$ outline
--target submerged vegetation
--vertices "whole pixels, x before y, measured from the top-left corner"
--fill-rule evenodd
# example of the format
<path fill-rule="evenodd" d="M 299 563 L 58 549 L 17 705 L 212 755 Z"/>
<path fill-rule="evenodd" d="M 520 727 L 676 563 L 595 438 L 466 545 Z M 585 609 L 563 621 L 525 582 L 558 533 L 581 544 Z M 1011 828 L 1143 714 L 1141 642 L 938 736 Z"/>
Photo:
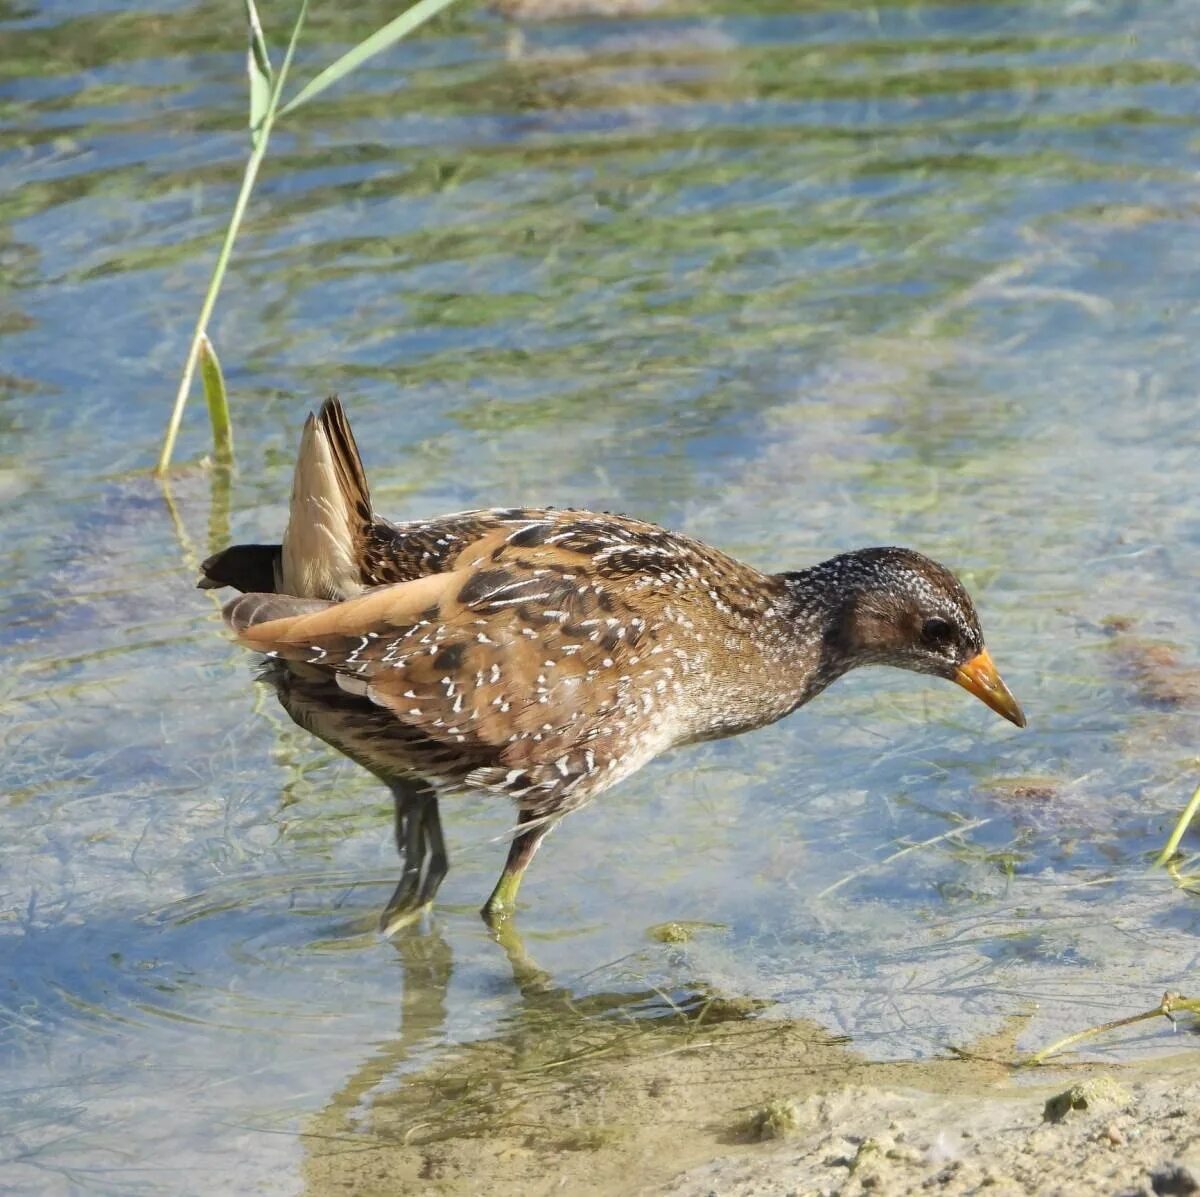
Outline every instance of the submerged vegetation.
<path fill-rule="evenodd" d="M 618 1192 L 644 1147 L 663 1170 L 703 1152 L 770 1152 L 758 1139 L 827 1110 L 817 1088 L 930 1086 L 967 1112 L 1033 1054 L 1044 1063 L 1015 1077 L 1028 1117 L 1104 1055 L 1136 1095 L 1138 1075 L 1195 1067 L 1192 964 L 1200 925 L 1198 832 L 1179 779 L 1195 776 L 1200 616 L 1196 606 L 1195 400 L 1197 72 L 1181 38 L 1185 4 L 1087 5 L 671 0 L 653 20 L 579 20 L 527 29 L 515 55 L 503 21 L 464 3 L 294 114 L 288 100 L 401 5 L 312 1 L 208 329 L 235 391 L 232 417 L 213 351 L 196 362 L 216 432 L 209 450 L 195 395 L 167 470 L 173 523 L 145 469 L 230 212 L 246 173 L 244 26 L 237 0 L 2 5 L 0 423 L 3 836 L 4 1124 L 18 1146 L 0 1162 L 0 1188 L 84 1187 L 117 1195 L 295 1187 L 302 1167 L 334 1191 L 395 1192 L 389 1157 L 421 1188 L 472 1191 L 473 1164 L 527 1193 L 603 1156 Z M 774 568 L 900 537 L 962 568 L 1031 711 L 1021 743 L 990 731 L 951 695 L 875 677 L 831 688 L 822 708 L 736 744 L 698 745 L 625 783 L 563 830 L 535 880 L 521 930 L 560 993 L 511 972 L 476 917 L 511 813 L 470 795 L 446 806 L 455 869 L 429 926 L 381 943 L 374 916 L 397 879 L 384 789 L 289 722 L 193 588 L 198 560 L 226 543 L 277 534 L 302 411 L 338 389 L 352 399 L 382 513 L 401 518 L 501 502 L 621 506 Z M 271 61 L 258 70 L 259 110 L 278 82 L 296 0 L 258 0 Z M 888 1118 L 837 1152 L 869 1175 Z M 204 445 L 218 468 L 184 466 Z"/>
<path fill-rule="evenodd" d="M 215 461 L 226 468 L 232 463 L 233 440 L 226 388 L 207 330 L 241 224 L 276 122 L 306 104 L 375 55 L 396 43 L 450 5 L 454 0 L 422 0 L 330 63 L 286 100 L 285 85 L 307 14 L 309 0 L 301 0 L 280 66 L 276 72 L 254 0 L 245 0 L 249 45 L 248 57 L 250 150 L 241 185 L 196 326 L 157 467 L 160 475 L 167 470 L 195 369 L 200 370 L 212 428 Z M 1177 654 L 1168 647 L 1123 636 L 1117 646 L 1120 660 L 1148 701 L 1172 705 L 1195 697 L 1194 671 L 1179 671 Z M 1020 834 L 1009 847 L 987 850 L 960 843 L 961 836 L 990 822 L 989 818 L 972 819 L 921 842 L 902 841 L 886 858 L 863 865 L 827 885 L 816 897 L 827 898 L 844 886 L 913 853 L 949 841 L 964 859 L 973 853 L 981 860 L 1003 868 L 1010 881 L 1022 859 Z M 522 86 L 538 104 L 562 103 L 548 98 L 565 87 L 576 101 L 587 103 L 588 97 L 574 78 L 574 65 L 551 60 L 506 67 L 522 73 Z M 1067 1036 L 1029 1058 L 1028 1063 L 1039 1062 L 1075 1042 L 1155 1015 L 1195 1011 L 1193 1000 L 1167 994 L 1159 1008 Z M 1180 871 L 1179 845 L 1200 807 L 1200 790 L 1198 786 L 1154 862 L 1167 869 L 1182 888 L 1193 888 L 1196 878 Z M 499 401 L 482 412 L 464 412 L 463 419 L 486 428 L 518 426 L 537 416 L 538 404 L 523 403 L 508 413 Z M 831 79 L 819 77 L 838 63 L 838 52 L 824 53 L 808 77 L 816 95 L 838 95 Z M 438 297 L 437 318 L 444 323 L 473 322 L 463 296 Z M 687 942 L 694 924 L 671 922 L 652 929 L 648 934 L 665 942 Z M 1012 798 L 1053 798 L 1053 787 L 1023 783 L 1010 786 Z M 617 212 L 628 206 L 628 197 L 598 191 L 597 199 Z M 595 403 L 603 383 L 595 391 L 585 388 L 568 399 L 578 407 Z M 1150 82 L 1166 78 L 1165 67 L 1142 68 Z M 446 93 L 457 107 L 467 101 L 461 88 L 452 87 Z M 1081 39 L 1062 38 L 1055 43 L 1062 51 L 1085 44 Z M 809 221 L 806 236 L 824 235 L 830 230 Z M 1113 68 L 1113 77 L 1131 81 L 1130 67 Z M 856 225 L 859 236 L 870 236 L 870 223 L 859 219 Z M 1066 299 L 1095 307 L 1087 296 L 1063 294 Z M 1001 38 L 993 49 L 1014 49 L 1016 41 Z M 620 142 L 612 139 L 598 150 L 605 156 Z M 518 371 L 530 363 L 527 353 L 511 366 Z M 545 400 L 558 415 L 563 400 Z M 536 160 L 539 151 L 531 146 L 523 160 Z M 910 93 L 911 80 L 898 85 L 902 94 Z M 1111 630 L 1124 632 L 1128 625 L 1117 620 Z M 1190 81 L 1194 77 L 1185 70 L 1176 81 Z M 972 49 L 982 54 L 990 48 L 981 42 Z M 457 251 L 469 257 L 471 246 L 458 246 Z M 1032 170 L 1049 166 L 1046 162 L 1029 164 Z M 713 131 L 712 144 L 719 144 L 720 131 Z M 447 173 L 452 169 L 442 163 L 436 169 Z M 673 217 L 672 228 L 687 222 Z M 428 83 L 417 74 L 417 88 Z M 871 53 L 887 56 L 885 47 Z"/>
<path fill-rule="evenodd" d="M 276 72 L 254 0 L 245 0 L 249 45 L 248 57 L 250 151 L 238 195 L 199 315 L 157 467 L 161 475 L 167 470 L 194 373 L 199 367 L 213 434 L 214 456 L 218 466 L 229 467 L 233 459 L 232 426 L 225 383 L 207 329 L 275 123 L 313 99 L 375 55 L 393 45 L 450 5 L 454 0 L 422 0 L 337 58 L 285 101 L 285 86 L 307 15 L 308 0 L 301 0 L 280 66 Z M 1125 637 L 1118 643 L 1119 657 L 1147 700 L 1169 704 L 1192 699 L 1194 679 L 1179 672 L 1177 653 L 1166 647 Z M 889 856 L 851 871 L 825 887 L 816 897 L 827 898 L 844 886 L 920 850 L 949 841 L 963 860 L 972 855 L 1002 870 L 1010 881 L 1022 860 L 1020 834 L 1008 848 L 984 849 L 959 842 L 965 834 L 990 822 L 989 818 L 971 819 L 920 842 L 902 841 Z M 1168 994 L 1161 1008 L 1067 1036 L 1029 1059 L 1036 1063 L 1075 1042 L 1158 1014 L 1194 1010 L 1193 1001 Z M 1181 886 L 1190 887 L 1196 879 L 1179 871 L 1178 848 L 1200 805 L 1199 786 L 1154 862 L 1167 869 Z M 576 87 L 562 66 L 552 62 L 515 66 L 528 77 L 522 85 L 545 88 Z M 536 415 L 536 405 L 525 403 L 506 416 L 502 404 L 491 404 L 486 415 L 464 414 L 465 419 L 518 426 Z M 437 319 L 452 325 L 458 317 L 469 325 L 472 318 L 461 295 L 437 304 Z M 687 942 L 692 924 L 670 921 L 648 932 L 664 942 Z M 1010 786 L 1012 798 L 1054 798 L 1054 787 L 1024 783 Z M 618 212 L 627 204 L 619 195 L 602 192 L 597 197 Z M 595 394 L 586 389 L 573 397 L 575 404 L 595 403 Z M 837 53 L 823 54 L 819 69 L 828 70 L 837 60 Z M 869 233 L 869 223 L 858 221 L 858 234 Z M 1088 307 L 1088 297 L 1064 295 Z M 1128 626 L 1117 621 L 1110 630 L 1124 632 Z M 587 101 L 583 91 L 572 91 L 575 100 Z M 1076 43 L 1062 38 L 1060 48 L 1068 49 Z M 536 158 L 537 151 L 531 148 L 525 158 Z M 449 94 L 461 98 L 459 90 L 451 88 Z M 557 413 L 561 404 L 556 398 L 552 409 Z"/>

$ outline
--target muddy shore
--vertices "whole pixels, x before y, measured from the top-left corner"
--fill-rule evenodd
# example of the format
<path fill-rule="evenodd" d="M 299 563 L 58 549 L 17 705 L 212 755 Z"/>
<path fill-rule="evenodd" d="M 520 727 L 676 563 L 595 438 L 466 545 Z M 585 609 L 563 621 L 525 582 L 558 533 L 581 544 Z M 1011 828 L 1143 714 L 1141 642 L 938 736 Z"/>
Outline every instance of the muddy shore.
<path fill-rule="evenodd" d="M 561 1009 L 500 1038 L 460 1048 L 396 1084 L 387 1081 L 384 1061 L 362 1071 L 305 1127 L 307 1191 L 315 1195 L 416 1193 L 607 1197 L 638 1193 L 691 1197 L 766 1197 L 912 1193 L 1014 1195 L 1168 1194 L 1200 1192 L 1200 1053 L 1192 1036 L 1163 1034 L 1163 1046 L 1177 1053 L 1130 1065 L 1070 1063 L 1014 1072 L 1016 1023 L 946 1059 L 885 1063 L 866 1061 L 846 1042 L 807 1022 L 772 1019 L 740 1003 L 715 999 L 651 1022 L 585 1011 L 564 1022 Z"/>

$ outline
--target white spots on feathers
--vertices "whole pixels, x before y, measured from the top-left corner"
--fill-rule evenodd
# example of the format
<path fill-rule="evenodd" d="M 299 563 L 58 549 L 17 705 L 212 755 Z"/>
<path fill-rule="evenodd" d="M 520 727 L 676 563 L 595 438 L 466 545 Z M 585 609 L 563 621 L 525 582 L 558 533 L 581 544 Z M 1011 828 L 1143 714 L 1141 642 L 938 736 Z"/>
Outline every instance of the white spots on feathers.
<path fill-rule="evenodd" d="M 389 750 L 440 786 L 476 786 L 512 795 L 527 809 L 560 811 L 594 796 L 670 745 L 767 722 L 794 706 L 801 660 L 785 618 L 793 605 L 782 584 L 693 541 L 623 517 L 563 512 L 498 509 L 394 526 L 397 548 L 379 548 L 388 585 L 425 587 L 423 602 L 389 607 L 370 588 L 361 600 L 374 615 L 370 626 L 329 621 L 338 631 L 315 638 L 305 656 L 350 693 L 369 697 L 396 725 L 395 747 L 373 745 L 372 759 Z M 399 562 L 405 551 L 420 567 L 405 576 Z M 428 584 L 440 573 L 453 578 L 441 593 Z"/>

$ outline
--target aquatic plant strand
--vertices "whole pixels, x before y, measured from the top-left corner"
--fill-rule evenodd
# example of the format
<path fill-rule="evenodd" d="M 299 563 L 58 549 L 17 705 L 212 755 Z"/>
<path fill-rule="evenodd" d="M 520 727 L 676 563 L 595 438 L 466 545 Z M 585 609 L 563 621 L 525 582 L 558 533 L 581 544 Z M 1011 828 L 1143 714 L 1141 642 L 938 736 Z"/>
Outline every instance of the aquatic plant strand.
<path fill-rule="evenodd" d="M 242 182 L 210 282 L 197 321 L 155 472 L 161 477 L 169 466 L 183 413 L 199 360 L 202 339 L 206 336 L 208 323 L 211 317 L 260 166 L 265 155 L 281 94 L 307 12 L 308 0 L 302 0 L 279 73 L 272 87 L 268 104 L 256 131 L 252 131 L 252 150 L 245 169 Z M 254 35 L 252 26 L 251 41 L 253 45 Z M 250 62 L 256 61 L 252 52 Z"/>
<path fill-rule="evenodd" d="M 1155 862 L 1157 866 L 1163 867 L 1167 866 L 1174 856 L 1183 837 L 1200 807 L 1200 786 L 1197 786 L 1184 810 L 1178 820 L 1167 842 Z"/>
<path fill-rule="evenodd" d="M 1200 1015 L 1200 999 L 1192 999 L 1168 991 L 1163 996 L 1158 1006 L 1150 1010 L 1108 1022 L 1065 1036 L 1020 1062 L 1018 1067 L 1033 1067 L 1042 1064 L 1046 1059 L 1079 1042 L 1106 1032 L 1139 1022 L 1163 1016 L 1174 1022 L 1174 1014 L 1183 1012 Z"/>
<path fill-rule="evenodd" d="M 850 872 L 818 893 L 815 898 L 819 900 L 828 896 L 852 881 L 876 870 L 883 868 L 911 852 L 932 846 L 941 842 L 977 829 L 991 822 L 991 818 L 979 818 L 923 841 L 909 844 L 881 860 L 872 862 Z"/>
<path fill-rule="evenodd" d="M 384 51 L 448 7 L 456 0 L 421 0 L 331 63 L 306 85 L 285 105 L 281 105 L 282 92 L 308 9 L 308 0 L 301 0 L 279 75 L 272 77 L 270 61 L 260 21 L 253 0 L 244 0 L 249 31 L 248 69 L 249 83 L 249 120 L 252 147 L 236 201 L 192 337 L 155 471 L 161 477 L 170 465 L 183 414 L 200 358 L 201 344 L 207 329 L 268 143 L 275 119 L 310 101 L 373 56 Z"/>
<path fill-rule="evenodd" d="M 218 464 L 229 467 L 233 461 L 232 431 L 227 392 L 219 360 L 207 334 L 202 334 L 200 340 L 199 367 L 213 435 L 214 457 Z"/>

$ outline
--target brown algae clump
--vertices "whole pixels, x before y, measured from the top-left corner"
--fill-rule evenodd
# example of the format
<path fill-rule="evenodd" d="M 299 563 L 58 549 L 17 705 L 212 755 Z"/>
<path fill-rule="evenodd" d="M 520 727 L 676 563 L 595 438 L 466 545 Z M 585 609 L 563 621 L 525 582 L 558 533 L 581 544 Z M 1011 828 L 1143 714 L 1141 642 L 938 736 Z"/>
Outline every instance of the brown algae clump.
<path fill-rule="evenodd" d="M 803 1129 L 805 1122 L 800 1106 L 792 1099 L 777 1099 L 771 1100 L 750 1115 L 746 1122 L 746 1127 L 751 1137 L 759 1141 L 767 1141 L 794 1137 Z"/>
<path fill-rule="evenodd" d="M 1173 644 L 1125 634 L 1116 634 L 1112 648 L 1119 671 L 1130 679 L 1140 699 L 1149 705 L 1162 707 L 1200 706 L 1200 668 L 1182 663 L 1180 650 Z"/>
<path fill-rule="evenodd" d="M 647 937 L 662 944 L 687 944 L 702 930 L 724 930 L 724 924 L 700 921 L 673 920 L 651 926 L 646 930 Z"/>
<path fill-rule="evenodd" d="M 1074 1111 L 1095 1112 L 1129 1105 L 1133 1100 L 1132 1094 L 1107 1074 L 1090 1078 L 1048 1099 L 1044 1105 L 1043 1120 L 1049 1122 L 1061 1122 Z"/>
<path fill-rule="evenodd" d="M 987 782 L 981 789 L 998 798 L 1038 802 L 1052 800 L 1059 796 L 1062 783 L 1058 778 L 1046 775 L 1031 774 L 1016 776 L 995 778 Z"/>

